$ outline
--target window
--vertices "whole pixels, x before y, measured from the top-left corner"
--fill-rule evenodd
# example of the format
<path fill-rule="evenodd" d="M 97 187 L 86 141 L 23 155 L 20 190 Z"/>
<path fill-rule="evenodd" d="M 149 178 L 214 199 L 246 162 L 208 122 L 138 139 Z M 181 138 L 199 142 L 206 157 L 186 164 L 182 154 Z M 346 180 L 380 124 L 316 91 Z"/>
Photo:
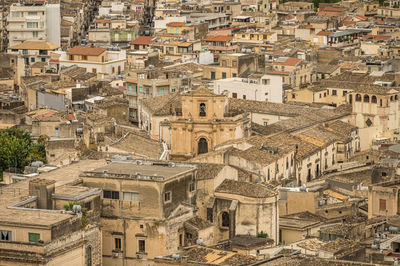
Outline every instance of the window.
<path fill-rule="evenodd" d="M 165 192 L 164 195 L 164 202 L 170 202 L 171 200 L 171 192 L 169 191 L 167 192 Z"/>
<path fill-rule="evenodd" d="M 41 58 L 41 62 L 46 62 L 46 59 L 45 58 Z"/>
<path fill-rule="evenodd" d="M 35 63 L 35 58 L 33 56 L 31 59 L 32 64 L 34 61 Z"/>
<path fill-rule="evenodd" d="M 206 116 L 206 107 L 205 103 L 200 103 L 199 107 L 200 109 L 199 116 L 203 116 L 202 117 Z"/>
<path fill-rule="evenodd" d="M 270 85 L 270 79 L 263 79 L 262 81 L 263 85 Z"/>
<path fill-rule="evenodd" d="M 36 16 L 37 14 L 37 12 L 33 11 L 29 11 L 28 14 L 28 16 Z"/>
<path fill-rule="evenodd" d="M 364 95 L 364 100 L 362 101 L 369 103 L 370 100 L 369 95 Z"/>
<path fill-rule="evenodd" d="M 119 192 L 117 191 L 112 191 L 104 190 L 103 193 L 103 198 L 108 199 L 119 199 Z"/>
<path fill-rule="evenodd" d="M 232 98 L 237 98 L 237 93 L 232 93 Z"/>
<path fill-rule="evenodd" d="M 337 95 L 337 91 L 336 90 L 332 90 L 332 95 L 335 96 Z"/>
<path fill-rule="evenodd" d="M 237 74 L 236 73 L 232 73 L 232 77 L 237 77 Z"/>
<path fill-rule="evenodd" d="M 115 73 L 115 67 L 112 67 L 112 73 Z"/>
<path fill-rule="evenodd" d="M 360 94 L 356 94 L 356 98 L 355 101 L 360 102 L 361 102 L 361 95 Z"/>
<path fill-rule="evenodd" d="M 382 211 L 386 211 L 386 201 L 387 200 L 381 199 L 379 201 L 379 210 Z"/>
<path fill-rule="evenodd" d="M 139 193 L 135 192 L 123 192 L 123 199 L 124 201 L 128 201 L 139 202 Z"/>
<path fill-rule="evenodd" d="M 88 60 L 88 59 L 87 55 L 82 55 L 82 60 Z"/>
<path fill-rule="evenodd" d="M 346 96 L 347 92 L 348 91 L 343 91 L 343 96 Z"/>
<path fill-rule="evenodd" d="M 114 241 L 114 249 L 116 250 L 120 250 L 122 245 L 121 244 L 121 238 L 115 238 Z"/>
<path fill-rule="evenodd" d="M 143 252 L 145 252 L 145 248 L 146 244 L 145 245 L 145 240 L 139 240 L 138 242 L 139 252 L 145 253 Z"/>
<path fill-rule="evenodd" d="M 226 73 L 224 72 L 222 72 L 222 79 L 226 79 Z"/>
<path fill-rule="evenodd" d="M 377 103 L 377 98 L 374 94 L 371 99 L 372 104 L 373 103 Z"/>
<path fill-rule="evenodd" d="M 89 201 L 89 202 L 84 203 L 84 208 L 87 210 L 91 210 L 93 207 L 93 201 Z"/>
<path fill-rule="evenodd" d="M 29 242 L 38 242 L 40 239 L 40 234 L 36 233 L 28 233 Z"/>
<path fill-rule="evenodd" d="M 234 60 L 232 62 L 232 67 L 237 67 L 237 62 L 238 61 Z"/>
<path fill-rule="evenodd" d="M 263 123 L 265 127 L 266 126 L 268 125 L 268 122 L 265 122 Z"/>
<path fill-rule="evenodd" d="M 27 22 L 27 28 L 38 28 L 38 22 Z"/>
<path fill-rule="evenodd" d="M 91 246 L 87 246 L 89 247 L 86 247 L 86 266 L 91 266 L 92 264 L 92 250 Z"/>
<path fill-rule="evenodd" d="M 211 80 L 215 80 L 215 72 L 211 72 Z"/>
<path fill-rule="evenodd" d="M 195 189 L 195 183 L 193 182 L 189 184 L 189 192 L 193 192 Z"/>
<path fill-rule="evenodd" d="M 27 49 L 23 49 L 22 52 L 23 55 L 27 55 L 28 54 L 28 50 Z"/>
<path fill-rule="evenodd" d="M 33 38 L 37 38 L 38 36 L 38 32 L 32 32 L 32 36 Z"/>
<path fill-rule="evenodd" d="M 11 12 L 11 17 L 20 17 L 20 12 L 18 11 L 13 11 L 15 12 Z"/>
<path fill-rule="evenodd" d="M 11 235 L 11 231 L 1 230 L 0 233 L 0 240 L 5 241 L 10 241 L 12 240 Z"/>
<path fill-rule="evenodd" d="M 246 95 L 243 95 L 243 99 L 246 99 Z"/>

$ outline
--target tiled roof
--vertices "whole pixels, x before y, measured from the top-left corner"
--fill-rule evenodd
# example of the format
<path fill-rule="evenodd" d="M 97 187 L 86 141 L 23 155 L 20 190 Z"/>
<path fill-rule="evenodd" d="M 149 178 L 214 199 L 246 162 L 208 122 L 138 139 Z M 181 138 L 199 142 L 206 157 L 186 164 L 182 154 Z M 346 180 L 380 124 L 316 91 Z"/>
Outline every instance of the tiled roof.
<path fill-rule="evenodd" d="M 272 64 L 276 65 L 291 66 L 295 66 L 302 61 L 301 59 L 297 58 L 292 58 L 290 57 L 285 60 L 286 61 L 280 62 L 275 62 Z"/>
<path fill-rule="evenodd" d="M 147 107 L 152 113 L 154 115 L 160 115 L 158 116 L 167 115 L 172 115 L 175 111 L 176 108 L 182 108 L 181 97 L 178 92 L 174 92 L 176 93 L 172 93 L 165 95 L 156 97 L 142 100 L 143 105 Z"/>
<path fill-rule="evenodd" d="M 363 37 L 363 40 L 373 39 L 377 40 L 381 40 L 386 41 L 392 38 L 392 36 L 388 35 L 367 35 Z"/>
<path fill-rule="evenodd" d="M 99 47 L 83 46 L 76 46 L 72 48 L 66 53 L 73 55 L 82 55 L 93 56 L 97 56 L 101 54 L 106 51 L 106 48 Z"/>
<path fill-rule="evenodd" d="M 139 37 L 130 43 L 132 45 L 150 45 L 152 42 L 153 37 L 149 36 L 141 36 Z"/>
<path fill-rule="evenodd" d="M 209 36 L 203 39 L 203 41 L 210 42 L 227 42 L 233 39 L 233 36 L 226 36 L 218 35 L 216 36 Z"/>
<path fill-rule="evenodd" d="M 227 179 L 226 179 L 216 188 L 215 192 L 234 194 L 240 195 L 248 197 L 259 198 L 272 197 L 277 195 L 277 193 L 264 185 L 246 182 Z"/>
<path fill-rule="evenodd" d="M 167 24 L 166 25 L 166 26 L 173 27 L 181 27 L 185 25 L 187 23 L 185 22 L 171 22 Z"/>
<path fill-rule="evenodd" d="M 60 48 L 58 45 L 48 42 L 44 41 L 26 41 L 22 43 L 14 46 L 9 47 L 9 49 L 18 49 L 37 50 L 54 50 Z"/>

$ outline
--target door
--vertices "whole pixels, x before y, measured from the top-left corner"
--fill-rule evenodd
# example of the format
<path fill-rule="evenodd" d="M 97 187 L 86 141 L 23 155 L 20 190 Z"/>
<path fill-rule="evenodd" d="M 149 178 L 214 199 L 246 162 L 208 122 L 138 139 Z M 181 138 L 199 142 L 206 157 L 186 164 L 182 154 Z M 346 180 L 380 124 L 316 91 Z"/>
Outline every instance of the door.
<path fill-rule="evenodd" d="M 206 139 L 204 138 L 200 138 L 199 142 L 198 143 L 198 154 L 200 154 L 207 153 L 208 151 L 208 144 Z"/>

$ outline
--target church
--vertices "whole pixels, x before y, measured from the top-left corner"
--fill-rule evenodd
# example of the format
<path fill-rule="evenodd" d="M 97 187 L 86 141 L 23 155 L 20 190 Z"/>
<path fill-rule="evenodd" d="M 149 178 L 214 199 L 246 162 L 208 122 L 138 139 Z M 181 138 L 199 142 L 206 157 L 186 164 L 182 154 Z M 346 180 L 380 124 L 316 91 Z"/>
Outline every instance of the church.
<path fill-rule="evenodd" d="M 166 99 L 147 99 L 143 101 L 141 111 L 141 127 L 149 131 L 153 138 L 161 140 L 166 144 L 170 151 L 169 155 L 171 160 L 186 160 L 203 153 L 206 153 L 211 150 L 217 145 L 229 140 L 242 138 L 249 135 L 250 121 L 245 113 L 238 113 L 230 112 L 228 98 L 223 95 L 217 95 L 202 87 L 201 87 L 196 90 L 187 92 L 183 92 L 175 95 L 163 96 Z M 157 100 L 157 104 L 153 103 Z"/>

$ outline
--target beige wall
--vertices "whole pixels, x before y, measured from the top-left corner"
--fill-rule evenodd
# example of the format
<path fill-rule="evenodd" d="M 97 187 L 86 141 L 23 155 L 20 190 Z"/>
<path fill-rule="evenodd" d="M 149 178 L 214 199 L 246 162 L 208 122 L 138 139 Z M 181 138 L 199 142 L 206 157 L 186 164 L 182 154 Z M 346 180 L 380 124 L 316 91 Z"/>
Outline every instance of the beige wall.
<path fill-rule="evenodd" d="M 287 198 L 286 200 L 282 200 L 282 196 L 279 202 L 279 214 L 280 216 L 292 214 L 307 211 L 314 214 L 317 207 L 318 202 L 317 204 L 316 196 L 314 192 L 295 192 L 287 191 Z"/>

